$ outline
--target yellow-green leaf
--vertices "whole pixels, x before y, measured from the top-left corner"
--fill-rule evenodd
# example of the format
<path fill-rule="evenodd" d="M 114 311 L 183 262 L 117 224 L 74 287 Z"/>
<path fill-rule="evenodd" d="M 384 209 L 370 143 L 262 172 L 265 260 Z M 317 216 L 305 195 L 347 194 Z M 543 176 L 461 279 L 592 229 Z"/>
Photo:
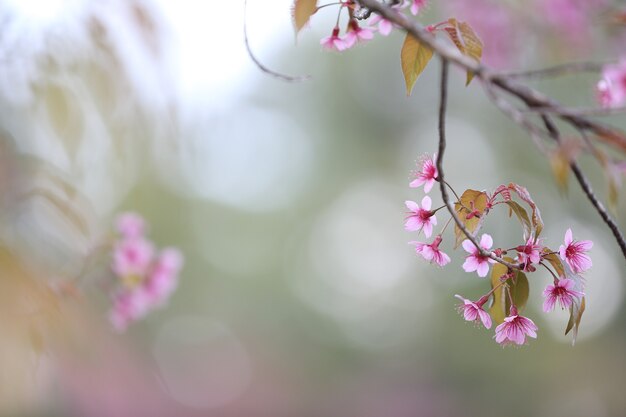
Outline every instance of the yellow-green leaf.
<path fill-rule="evenodd" d="M 515 271 L 513 277 L 494 291 L 492 297 L 492 303 L 489 312 L 493 320 L 496 324 L 501 324 L 509 313 L 511 305 L 507 292 L 508 287 L 513 301 L 520 312 L 525 308 L 529 294 L 529 285 L 527 277 L 523 272 Z M 507 267 L 497 262 L 492 268 L 491 283 L 492 289 L 498 286 L 501 282 L 500 278 L 508 272 Z M 513 262 L 513 259 L 507 257 L 503 258 L 508 262 Z"/>
<path fill-rule="evenodd" d="M 487 205 L 488 197 L 486 193 L 476 190 L 468 189 L 463 192 L 460 198 L 460 202 L 455 202 L 455 210 L 457 215 L 464 224 L 468 231 L 474 235 L 477 233 L 482 223 L 482 216 L 485 212 Z M 455 248 L 457 248 L 466 238 L 463 232 L 459 227 L 455 225 Z M 472 213 L 473 209 L 478 215 L 472 215 L 470 219 L 466 218 Z"/>
<path fill-rule="evenodd" d="M 317 10 L 317 0 L 295 0 L 293 5 L 292 12 L 292 16 L 296 33 L 296 34 L 306 25 L 310 18 Z"/>
<path fill-rule="evenodd" d="M 552 266 L 556 272 L 559 277 L 565 277 L 565 270 L 562 262 L 558 255 L 554 251 L 547 247 L 545 247 L 543 251 L 542 257 L 548 261 Z"/>
<path fill-rule="evenodd" d="M 432 57 L 433 53 L 431 49 L 423 45 L 415 38 L 407 33 L 401 51 L 401 66 L 405 80 L 407 95 L 408 97 L 410 95 L 416 81 L 419 76 L 425 68 Z"/>
<path fill-rule="evenodd" d="M 509 216 L 510 218 L 514 212 L 523 227 L 524 231 L 524 240 L 527 240 L 530 235 L 532 228 L 530 219 L 526 210 L 518 203 L 512 200 L 506 201 L 505 202 L 509 207 Z"/>
<path fill-rule="evenodd" d="M 572 345 L 575 345 L 576 340 L 581 319 L 585 309 L 585 296 L 581 300 L 574 298 L 572 305 L 570 308 L 570 316 L 565 332 L 566 336 L 573 328 L 573 336 Z"/>

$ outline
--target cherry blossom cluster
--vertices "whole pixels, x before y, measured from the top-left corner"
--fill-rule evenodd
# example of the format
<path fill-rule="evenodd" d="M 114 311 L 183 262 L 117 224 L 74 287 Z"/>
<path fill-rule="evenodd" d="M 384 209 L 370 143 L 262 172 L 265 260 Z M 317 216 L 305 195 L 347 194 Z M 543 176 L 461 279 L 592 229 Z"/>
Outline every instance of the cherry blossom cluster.
<path fill-rule="evenodd" d="M 116 330 L 122 332 L 127 328 L 129 324 L 142 318 L 155 309 L 165 304 L 178 285 L 178 276 L 183 264 L 182 254 L 176 248 L 165 248 L 157 253 L 154 244 L 145 236 L 146 228 L 145 222 L 142 217 L 134 213 L 126 213 L 119 216 L 116 223 L 119 236 L 113 247 L 113 258 L 111 267 L 116 279 L 112 295 L 112 306 L 109 316 L 110 322 Z"/>
<path fill-rule="evenodd" d="M 600 105 L 604 108 L 615 108 L 623 106 L 626 104 L 626 58 L 624 58 L 616 64 L 611 64 L 607 65 L 603 68 L 601 80 L 597 84 L 597 97 Z"/>
<path fill-rule="evenodd" d="M 337 20 L 330 35 L 321 39 L 320 43 L 325 49 L 338 51 L 340 52 L 348 49 L 358 44 L 372 40 L 376 31 L 383 36 L 388 36 L 394 28 L 392 23 L 378 15 L 372 16 L 369 20 L 368 25 L 360 25 L 358 20 L 355 16 L 355 12 L 360 9 L 354 0 L 345 0 L 338 3 L 332 3 L 318 8 L 334 5 L 338 6 L 338 11 Z M 391 6 L 398 14 L 408 9 L 412 15 L 417 15 L 426 5 L 426 0 L 403 0 Z M 344 35 L 340 35 L 341 31 L 340 26 L 340 19 L 344 10 L 347 10 L 349 17 Z"/>
<path fill-rule="evenodd" d="M 543 292 L 543 312 L 551 312 L 557 304 L 563 309 L 569 309 L 576 324 L 575 334 L 584 308 L 584 281 L 581 274 L 591 268 L 592 262 L 588 252 L 594 244 L 588 240 L 575 240 L 571 228 L 566 231 L 563 244 L 556 250 L 549 249 L 539 235 L 544 227 L 538 209 L 526 189 L 516 184 L 501 186 L 491 193 L 468 190 L 460 197 L 447 182 L 443 184 L 455 194 L 456 214 L 474 239 L 459 241 L 466 254 L 462 267 L 465 272 L 475 273 L 482 278 L 487 277 L 491 269 L 491 290 L 474 301 L 458 295 L 462 303 L 458 307 L 466 321 L 481 323 L 487 329 L 492 328 L 492 317 L 489 312 L 496 307 L 496 296 L 501 297 L 499 308 L 509 310 L 500 319 L 495 331 L 495 341 L 503 345 L 513 344 L 518 345 L 524 344 L 527 337 L 536 338 L 538 328 L 532 320 L 519 314 L 528 296 L 528 286 L 524 295 L 522 291 L 515 292 L 511 290 L 521 280 L 527 280 L 526 275 L 541 270 L 547 271 L 551 280 Z M 434 229 L 438 226 L 437 211 L 447 208 L 445 204 L 433 209 L 431 198 L 426 194 L 420 202 L 406 201 L 407 215 L 405 219 L 405 230 L 422 234 L 427 238 L 434 236 L 430 242 L 414 241 L 409 242 L 420 257 L 441 267 L 451 262 L 451 257 L 441 249 L 444 231 L 453 220 L 451 216 L 437 234 Z M 478 233 L 491 209 L 499 205 L 504 205 L 517 215 L 524 229 L 522 240 L 519 244 L 508 248 L 494 247 L 493 238 L 485 232 L 478 240 Z M 427 194 L 439 180 L 435 156 L 424 155 L 418 162 L 418 166 L 409 185 L 413 188 L 422 187 Z M 532 215 L 513 199 L 515 195 L 532 209 Z M 491 266 L 499 262 L 506 267 L 497 270 Z M 491 300 L 492 305 L 488 312 L 484 306 Z M 457 235 L 462 236 L 464 232 L 457 226 Z M 468 195 L 476 197 L 475 199 L 464 197 Z"/>

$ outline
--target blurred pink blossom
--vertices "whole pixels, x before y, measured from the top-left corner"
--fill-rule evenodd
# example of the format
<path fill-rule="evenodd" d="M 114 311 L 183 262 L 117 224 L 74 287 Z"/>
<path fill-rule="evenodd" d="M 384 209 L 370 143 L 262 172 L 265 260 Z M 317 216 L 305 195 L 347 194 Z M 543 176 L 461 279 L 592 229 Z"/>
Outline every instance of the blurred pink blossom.
<path fill-rule="evenodd" d="M 597 92 L 597 97 L 600 105 L 604 108 L 615 108 L 626 104 L 626 58 L 615 64 L 607 65 L 603 68 L 601 80 L 597 84 L 596 88 Z"/>
<path fill-rule="evenodd" d="M 113 250 L 113 261 L 112 270 L 119 280 L 113 291 L 113 304 L 109 316 L 110 322 L 117 331 L 124 331 L 129 324 L 142 318 L 151 311 L 165 303 L 176 288 L 178 281 L 178 276 L 183 264 L 183 256 L 176 248 L 166 248 L 156 257 L 153 243 L 146 239 L 142 234 L 145 229 L 145 222 L 139 215 L 132 213 L 127 213 L 119 218 L 117 226 L 121 236 L 119 241 L 115 243 Z"/>
<path fill-rule="evenodd" d="M 325 49 L 330 50 L 335 50 L 341 52 L 348 48 L 347 44 L 344 40 L 339 37 L 339 28 L 335 27 L 333 30 L 331 35 L 322 39 L 321 39 L 320 43 Z"/>

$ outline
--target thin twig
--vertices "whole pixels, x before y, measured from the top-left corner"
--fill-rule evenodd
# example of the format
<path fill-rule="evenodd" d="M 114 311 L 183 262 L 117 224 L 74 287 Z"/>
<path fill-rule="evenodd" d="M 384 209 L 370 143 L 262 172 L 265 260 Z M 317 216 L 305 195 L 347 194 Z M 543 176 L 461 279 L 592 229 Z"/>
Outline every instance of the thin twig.
<path fill-rule="evenodd" d="M 550 67 L 533 70 L 502 72 L 499 74 L 508 78 L 543 79 L 549 77 L 556 77 L 564 75 L 586 72 L 597 72 L 601 71 L 604 65 L 611 63 L 611 62 L 602 63 L 596 62 L 576 62 L 570 63 L 561 64 Z"/>
<path fill-rule="evenodd" d="M 624 257 L 626 258 L 626 241 L 618 226 L 609 214 L 602 203 L 599 201 L 594 192 L 589 181 L 581 170 L 576 161 L 571 161 L 570 166 L 577 180 L 586 196 L 612 232 L 621 250 Z M 542 119 L 552 138 L 558 143 L 560 143 L 560 133 L 557 127 L 548 115 L 542 115 Z"/>
<path fill-rule="evenodd" d="M 562 116 L 589 116 L 606 117 L 618 114 L 626 113 L 626 107 L 604 108 L 565 108 L 543 107 L 533 107 L 531 108 L 523 109 L 522 112 L 539 113 L 555 113 Z"/>
<path fill-rule="evenodd" d="M 510 269 L 519 269 L 519 265 L 512 264 L 497 256 L 493 252 L 483 249 L 476 239 L 467 229 L 464 224 L 458 216 L 449 198 L 446 186 L 447 184 L 444 178 L 443 163 L 443 158 L 446 146 L 445 118 L 447 103 L 448 70 L 449 64 L 446 58 L 441 58 L 442 65 L 441 74 L 439 117 L 439 143 L 437 159 L 438 180 L 440 184 L 441 195 L 446 207 L 459 228 L 464 234 L 473 244 L 477 249 L 481 256 L 489 258 L 504 265 Z"/>
<path fill-rule="evenodd" d="M 300 82 L 310 80 L 312 77 L 309 75 L 293 76 L 277 72 L 270 69 L 260 62 L 251 49 L 249 42 L 247 31 L 247 0 L 244 0 L 244 15 L 243 24 L 244 40 L 245 46 L 249 56 L 256 66 L 263 72 L 269 75 L 284 81 L 293 82 Z"/>

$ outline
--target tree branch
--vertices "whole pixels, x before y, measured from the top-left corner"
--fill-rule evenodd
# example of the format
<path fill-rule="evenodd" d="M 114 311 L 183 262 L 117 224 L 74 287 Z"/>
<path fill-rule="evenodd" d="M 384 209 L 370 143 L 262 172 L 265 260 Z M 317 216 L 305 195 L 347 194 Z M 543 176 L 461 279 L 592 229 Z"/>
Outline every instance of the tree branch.
<path fill-rule="evenodd" d="M 483 81 L 483 86 L 490 97 L 497 97 L 490 87 L 495 87 L 522 101 L 527 107 L 550 109 L 552 114 L 581 131 L 587 130 L 597 135 L 597 139 L 617 148 L 626 153 L 626 135 L 615 128 L 595 121 L 575 112 L 568 112 L 566 107 L 536 90 L 518 82 L 506 73 L 499 73 L 462 54 L 457 48 L 436 37 L 421 26 L 377 0 L 357 0 L 361 6 L 365 7 L 400 27 L 436 53 L 443 60 L 441 95 L 440 120 L 440 138 L 437 165 L 441 181 L 443 181 L 442 159 L 445 148 L 445 127 L 443 121 L 447 91 L 447 70 L 448 62 L 470 72 Z M 576 163 L 572 162 L 571 167 L 586 196 L 613 233 L 626 259 L 626 243 L 617 225 L 608 214 L 606 210 L 596 197 L 588 181 Z M 481 254 L 511 267 L 502 260 L 494 259 L 495 255 L 483 251 L 463 226 L 450 203 L 443 182 L 441 184 L 442 196 L 455 221 L 464 233 L 481 252 Z M 513 107 L 503 105 L 504 100 L 494 103 L 521 124 L 528 129 L 527 120 L 518 116 Z M 562 68 L 543 71 L 548 74 L 561 71 Z M 542 117 L 552 121 L 544 113 Z M 539 133 L 531 130 L 532 135 Z"/>
<path fill-rule="evenodd" d="M 482 248 L 476 239 L 467 229 L 464 224 L 458 216 L 449 198 L 444 177 L 443 162 L 443 158 L 446 147 L 445 118 L 447 103 L 448 70 L 449 66 L 448 60 L 442 57 L 441 60 L 442 64 L 441 75 L 440 95 L 439 118 L 438 124 L 439 134 L 439 144 L 436 165 L 437 163 L 438 176 L 437 181 L 439 181 L 442 198 L 447 209 L 458 227 L 477 249 L 481 256 L 487 257 L 506 266 L 508 269 L 520 269 L 519 265 L 512 264 L 497 256 L 492 252 Z"/>
<path fill-rule="evenodd" d="M 599 201 L 594 192 L 589 181 L 580 168 L 576 161 L 571 161 L 570 166 L 580 186 L 587 197 L 603 220 L 612 232 L 621 250 L 624 257 L 626 258 L 626 242 L 618 226 L 608 213 L 603 204 Z M 560 132 L 550 117 L 544 114 L 541 117 L 552 138 L 558 143 L 560 143 Z"/>

